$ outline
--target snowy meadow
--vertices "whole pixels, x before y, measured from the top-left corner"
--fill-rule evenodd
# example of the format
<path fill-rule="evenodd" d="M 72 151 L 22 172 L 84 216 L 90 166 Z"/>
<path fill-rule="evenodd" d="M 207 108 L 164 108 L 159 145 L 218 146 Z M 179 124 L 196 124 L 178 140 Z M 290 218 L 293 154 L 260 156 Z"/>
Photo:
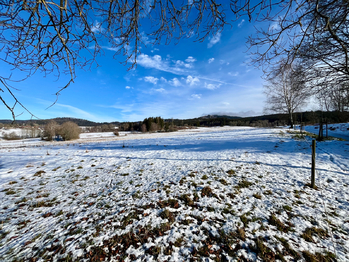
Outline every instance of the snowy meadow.
<path fill-rule="evenodd" d="M 349 261 L 349 141 L 331 140 L 317 143 L 316 182 L 317 189 L 310 189 L 311 158 L 310 137 L 303 138 L 295 131 L 289 132 L 285 129 L 270 129 L 239 127 L 224 127 L 220 128 L 202 128 L 166 134 L 127 135 L 123 134 L 119 137 L 95 137 L 89 134 L 83 139 L 71 142 L 10 141 L 0 141 L 0 261 L 192 261 L 205 259 L 209 261 Z"/>

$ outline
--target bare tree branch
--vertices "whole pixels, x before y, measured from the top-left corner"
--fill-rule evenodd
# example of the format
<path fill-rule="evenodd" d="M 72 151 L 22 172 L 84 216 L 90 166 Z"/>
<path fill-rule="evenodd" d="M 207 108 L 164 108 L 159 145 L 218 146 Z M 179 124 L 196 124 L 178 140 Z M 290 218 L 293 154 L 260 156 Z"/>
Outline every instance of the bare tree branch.
<path fill-rule="evenodd" d="M 281 62 L 280 61 L 280 65 L 274 68 L 273 72 L 267 80 L 267 83 L 264 87 L 264 91 L 267 96 L 265 111 L 271 111 L 279 113 L 285 113 L 289 114 L 289 118 L 291 127 L 293 127 L 293 115 L 295 111 L 301 109 L 301 107 L 305 105 L 310 96 L 310 93 L 306 86 L 305 75 L 303 67 L 299 64 L 295 63 L 291 65 L 284 65 L 288 62 L 286 60 Z"/>
<path fill-rule="evenodd" d="M 56 102 L 61 92 L 74 82 L 77 69 L 88 69 L 97 64 L 96 57 L 104 52 L 101 47 L 108 43 L 109 47 L 115 50 L 114 57 L 124 55 L 123 61 L 130 69 L 137 65 L 137 60 L 143 45 L 150 44 L 154 45 L 176 41 L 195 35 L 197 41 L 203 41 L 209 36 L 222 31 L 224 27 L 246 15 L 249 21 L 269 25 L 265 27 L 256 27 L 256 33 L 248 39 L 253 64 L 262 68 L 267 76 L 282 59 L 284 66 L 290 65 L 296 60 L 301 59 L 309 71 L 321 69 L 336 78 L 349 79 L 349 56 L 348 52 L 349 34 L 349 7 L 346 0 L 280 0 L 276 1 L 264 0 L 257 1 L 245 0 L 201 0 L 185 1 L 163 0 L 28 0 L 3 0 L 0 4 L 0 61 L 10 66 L 12 70 L 26 73 L 23 79 L 1 76 L 2 81 L 19 81 L 31 77 L 37 72 L 48 74 L 54 73 L 59 77 L 61 73 L 69 75 L 69 80 L 56 94 Z M 2 96 L 1 101 L 8 109 L 12 109 Z M 85 50 L 90 53 L 86 57 Z M 5 87 L 3 92 L 9 92 Z M 22 103 L 15 103 L 21 107 Z"/>

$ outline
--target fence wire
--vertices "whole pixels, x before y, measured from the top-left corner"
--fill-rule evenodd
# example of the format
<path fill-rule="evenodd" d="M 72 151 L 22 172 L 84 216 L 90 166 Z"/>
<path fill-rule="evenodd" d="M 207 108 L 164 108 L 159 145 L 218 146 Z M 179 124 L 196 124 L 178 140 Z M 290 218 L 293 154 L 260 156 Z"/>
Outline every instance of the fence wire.
<path fill-rule="evenodd" d="M 329 221 L 328 217 L 328 213 L 326 207 L 326 205 L 324 201 L 325 195 L 323 191 L 322 180 L 320 177 L 320 174 L 316 168 L 316 164 L 315 166 L 315 174 L 317 175 L 318 179 L 319 188 L 321 193 L 322 198 L 321 199 L 322 204 L 328 225 L 329 231 L 329 233 L 331 237 L 334 253 L 336 256 L 337 258 L 337 255 L 335 243 L 332 230 L 331 227 L 328 222 Z M 311 142 L 307 140 L 307 136 L 305 134 L 303 137 L 305 142 L 309 145 L 310 149 L 312 147 Z M 329 154 L 329 153 L 322 149 L 316 144 L 316 147 L 314 148 L 318 149 L 323 152 Z M 315 159 L 317 159 L 318 152 L 315 149 Z M 329 249 L 328 251 L 330 251 Z"/>

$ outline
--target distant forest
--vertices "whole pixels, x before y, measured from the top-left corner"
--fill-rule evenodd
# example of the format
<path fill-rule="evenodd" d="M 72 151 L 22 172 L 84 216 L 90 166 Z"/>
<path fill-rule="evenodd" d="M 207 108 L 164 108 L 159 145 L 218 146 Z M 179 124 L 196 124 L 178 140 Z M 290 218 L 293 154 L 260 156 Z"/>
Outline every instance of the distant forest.
<path fill-rule="evenodd" d="M 58 118 L 52 119 L 59 124 L 69 121 L 76 123 L 80 126 L 93 127 L 112 124 L 120 128 L 118 130 L 131 131 L 142 131 L 142 125 L 147 125 L 147 131 L 150 131 L 149 119 L 154 119 L 154 123 L 158 119 L 157 122 L 158 126 L 162 126 L 166 131 L 173 131 L 174 127 L 183 127 L 188 126 L 197 127 L 201 126 L 203 127 L 222 126 L 226 125 L 235 126 L 253 126 L 266 127 L 283 126 L 289 124 L 289 118 L 288 114 L 273 114 L 271 115 L 265 115 L 253 117 L 241 117 L 222 115 L 209 115 L 191 119 L 173 119 L 152 118 L 147 118 L 142 121 L 130 122 L 108 122 L 99 123 L 82 119 L 72 118 Z M 295 124 L 300 124 L 301 122 L 307 125 L 323 122 L 334 123 L 349 122 L 349 112 L 341 112 L 335 111 L 331 112 L 313 111 L 308 112 L 294 113 Z M 48 123 L 49 119 L 45 120 L 18 120 L 13 124 L 14 126 L 29 125 L 37 125 L 42 126 Z M 0 120 L 0 123 L 7 125 L 11 125 L 12 121 L 10 120 Z M 160 125 L 159 120 L 163 121 Z"/>
<path fill-rule="evenodd" d="M 105 124 L 113 124 L 117 126 L 120 122 L 112 122 L 108 123 L 106 122 L 100 123 L 87 120 L 83 119 L 64 117 L 60 118 L 48 119 L 40 120 L 42 119 L 22 120 L 16 120 L 14 124 L 12 120 L 0 120 L 0 123 L 4 124 L 23 125 L 37 125 L 42 126 L 47 124 L 50 120 L 54 120 L 56 123 L 60 125 L 66 122 L 73 122 L 80 126 L 91 126 L 89 127 L 97 126 Z"/>

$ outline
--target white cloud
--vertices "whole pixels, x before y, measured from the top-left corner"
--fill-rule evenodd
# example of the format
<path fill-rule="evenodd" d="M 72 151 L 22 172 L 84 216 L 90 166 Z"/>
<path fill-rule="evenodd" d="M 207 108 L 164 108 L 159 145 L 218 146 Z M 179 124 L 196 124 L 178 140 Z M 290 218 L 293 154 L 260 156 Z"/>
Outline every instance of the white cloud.
<path fill-rule="evenodd" d="M 91 31 L 94 33 L 100 33 L 104 31 L 104 30 L 100 22 L 96 21 L 95 21 L 94 25 L 91 27 Z"/>
<path fill-rule="evenodd" d="M 187 63 L 192 63 L 196 61 L 196 59 L 191 56 L 187 56 L 189 57 L 185 60 Z"/>
<path fill-rule="evenodd" d="M 184 62 L 180 60 L 176 60 L 178 61 L 175 61 L 175 65 L 178 67 L 182 67 L 180 66 L 188 68 L 192 68 L 192 65 L 188 63 L 184 63 Z"/>
<path fill-rule="evenodd" d="M 152 57 L 149 56 L 144 54 L 141 54 L 138 56 L 137 63 L 140 65 L 147 68 L 153 68 L 161 70 L 161 69 L 163 66 L 163 62 L 160 55 L 155 55 Z"/>
<path fill-rule="evenodd" d="M 221 33 L 219 31 L 218 33 L 210 38 L 209 37 L 209 42 L 207 46 L 209 48 L 210 48 L 214 45 L 219 42 L 221 37 Z"/>
<path fill-rule="evenodd" d="M 163 77 L 161 77 L 160 80 L 166 83 L 167 81 L 168 80 Z"/>
<path fill-rule="evenodd" d="M 144 76 L 144 81 L 151 83 L 153 83 L 155 86 L 157 83 L 157 82 L 159 79 L 152 76 L 146 76 L 145 78 Z"/>
<path fill-rule="evenodd" d="M 180 81 L 176 78 L 174 78 L 168 82 L 170 83 L 170 84 L 176 87 L 181 86 L 181 85 Z"/>
<path fill-rule="evenodd" d="M 209 65 L 211 63 L 215 60 L 214 58 L 210 58 L 208 61 Z"/>
<path fill-rule="evenodd" d="M 192 30 L 193 31 L 189 31 L 187 35 L 187 38 L 191 38 L 195 36 L 195 32 Z M 192 2 L 194 0 L 188 0 Z"/>
<path fill-rule="evenodd" d="M 200 82 L 200 80 L 196 77 L 192 77 L 190 74 L 188 77 L 187 75 L 186 83 L 190 85 L 191 86 L 193 86 Z"/>
<path fill-rule="evenodd" d="M 201 96 L 203 95 L 199 94 L 192 94 L 191 97 L 193 99 L 201 99 Z"/>
<path fill-rule="evenodd" d="M 235 76 L 234 77 L 239 75 L 239 72 L 231 72 L 227 73 L 231 76 Z"/>
<path fill-rule="evenodd" d="M 270 24 L 269 29 L 269 31 L 279 30 L 280 28 L 279 24 L 277 22 L 273 22 L 275 23 Z"/>
<path fill-rule="evenodd" d="M 127 86 L 124 88 L 129 89 L 133 89 L 133 87 Z"/>
<path fill-rule="evenodd" d="M 142 66 L 146 68 L 153 68 L 158 70 L 175 74 L 180 75 L 186 74 L 188 71 L 187 69 L 192 67 L 192 65 L 179 60 L 175 61 L 171 61 L 175 64 L 170 66 L 169 55 L 167 59 L 163 60 L 160 55 L 149 56 L 145 54 L 140 54 L 137 60 L 137 64 Z"/>
<path fill-rule="evenodd" d="M 151 50 L 151 54 L 152 53 L 156 51 L 159 51 L 159 49 L 157 48 L 153 48 L 155 49 Z"/>
<path fill-rule="evenodd" d="M 228 102 L 222 102 L 223 105 L 226 106 L 227 106 L 231 104 Z"/>
<path fill-rule="evenodd" d="M 151 43 L 149 40 L 149 37 L 143 32 L 141 32 L 141 39 L 140 40 L 144 43 L 142 44 L 147 45 Z"/>
<path fill-rule="evenodd" d="M 163 93 L 164 91 L 165 93 L 165 89 L 164 88 L 161 88 L 157 89 L 151 89 L 157 92 Z"/>
<path fill-rule="evenodd" d="M 240 23 L 238 25 L 239 28 L 242 27 L 243 23 L 244 25 L 245 20 L 243 18 Z"/>
<path fill-rule="evenodd" d="M 207 84 L 206 81 L 204 87 L 210 90 L 214 90 L 217 89 L 222 85 L 220 84 Z"/>

